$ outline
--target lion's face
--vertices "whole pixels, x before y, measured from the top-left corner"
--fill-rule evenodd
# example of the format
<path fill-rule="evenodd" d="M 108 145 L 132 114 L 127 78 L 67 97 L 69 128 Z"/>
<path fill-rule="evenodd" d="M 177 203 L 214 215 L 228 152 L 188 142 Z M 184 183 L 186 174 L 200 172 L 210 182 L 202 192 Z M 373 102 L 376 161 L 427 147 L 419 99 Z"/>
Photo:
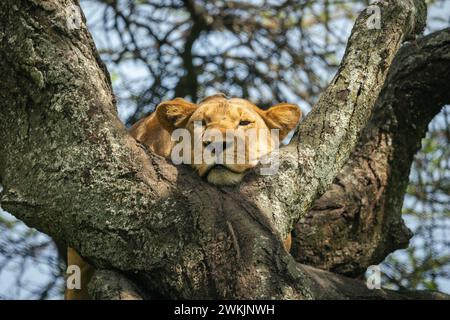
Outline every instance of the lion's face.
<path fill-rule="evenodd" d="M 234 185 L 240 183 L 246 172 L 257 165 L 261 157 L 268 154 L 278 145 L 276 140 L 281 141 L 297 124 L 301 116 L 301 111 L 297 106 L 288 104 L 277 105 L 265 111 L 260 109 L 246 100 L 237 98 L 227 99 L 221 95 L 215 95 L 205 99 L 197 105 L 188 102 L 182 99 L 177 99 L 161 103 L 157 108 L 156 114 L 161 125 L 171 133 L 178 129 L 184 129 L 189 132 L 190 142 L 190 164 L 200 176 L 204 178 L 210 183 L 217 185 Z M 271 128 L 278 131 L 276 135 L 271 135 Z"/>

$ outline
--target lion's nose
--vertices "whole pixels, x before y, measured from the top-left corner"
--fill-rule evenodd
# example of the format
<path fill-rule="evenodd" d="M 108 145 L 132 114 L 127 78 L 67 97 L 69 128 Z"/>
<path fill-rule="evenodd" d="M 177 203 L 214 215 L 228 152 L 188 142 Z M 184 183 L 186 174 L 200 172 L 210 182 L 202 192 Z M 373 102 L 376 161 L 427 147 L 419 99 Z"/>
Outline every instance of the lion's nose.
<path fill-rule="evenodd" d="M 232 144 L 232 142 L 230 141 L 223 141 L 222 144 L 223 150 L 225 150 L 231 146 Z"/>
<path fill-rule="evenodd" d="M 204 147 L 208 147 L 213 141 L 211 140 L 204 140 L 203 143 Z"/>
<path fill-rule="evenodd" d="M 208 140 L 203 141 L 203 142 L 204 147 L 208 147 L 210 146 L 214 149 L 211 151 L 216 152 L 217 149 L 221 147 L 221 150 L 224 151 L 231 146 L 232 146 L 232 142 L 230 141 L 217 141 L 217 142 L 208 139 Z"/>

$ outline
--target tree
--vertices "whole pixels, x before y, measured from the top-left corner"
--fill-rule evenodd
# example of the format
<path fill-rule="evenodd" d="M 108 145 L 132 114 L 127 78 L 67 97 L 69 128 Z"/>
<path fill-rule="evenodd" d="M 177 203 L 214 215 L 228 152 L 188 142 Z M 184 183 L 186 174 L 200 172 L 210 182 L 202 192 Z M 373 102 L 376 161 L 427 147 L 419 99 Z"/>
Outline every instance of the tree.
<path fill-rule="evenodd" d="M 382 18 L 382 29 L 369 29 L 367 22 L 371 15 L 365 10 L 357 19 L 337 74 L 302 124 L 293 141 L 281 153 L 280 175 L 249 179 L 239 189 L 217 188 L 201 182 L 186 168 L 173 166 L 155 155 L 146 153 L 127 133 L 117 117 L 109 76 L 99 57 L 85 24 L 71 29 L 67 23 L 70 1 L 49 1 L 44 2 L 26 1 L 5 1 L 0 4 L 0 69 L 6 78 L 1 84 L 0 135 L 0 182 L 3 187 L 1 206 L 28 224 L 52 236 L 59 244 L 73 246 L 99 269 L 90 289 L 95 297 L 113 298 L 126 286 L 135 288 L 136 296 L 247 298 L 409 297 L 417 294 L 402 295 L 384 290 L 370 291 L 358 281 L 300 264 L 283 250 L 280 240 L 297 225 L 293 257 L 302 262 L 314 261 L 315 265 L 352 276 L 360 274 L 368 265 L 381 261 L 387 254 L 404 245 L 410 235 L 399 216 L 412 161 L 429 122 L 450 99 L 445 85 L 449 78 L 448 29 L 403 45 L 420 33 L 425 24 L 426 8 L 422 1 L 398 1 L 394 3 L 378 2 Z M 320 237 L 306 237 L 313 231 L 325 221 L 327 225 Z M 116 290 L 105 290 L 104 282 L 113 283 Z M 137 278 L 142 285 L 140 289 L 133 283 Z M 353 225 L 352 233 L 344 230 Z"/>

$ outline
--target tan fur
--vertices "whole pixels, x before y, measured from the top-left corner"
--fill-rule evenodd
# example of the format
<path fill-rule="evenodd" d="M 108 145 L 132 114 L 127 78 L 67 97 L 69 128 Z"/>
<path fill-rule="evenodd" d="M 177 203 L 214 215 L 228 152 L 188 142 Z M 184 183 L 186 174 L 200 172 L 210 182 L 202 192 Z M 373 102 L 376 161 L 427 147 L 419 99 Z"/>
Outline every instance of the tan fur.
<path fill-rule="evenodd" d="M 135 139 L 145 145 L 151 150 L 155 153 L 166 158 L 169 157 L 171 152 L 173 143 L 172 144 L 170 133 L 162 127 L 157 118 L 155 113 L 152 113 L 151 115 L 140 120 L 131 127 L 129 132 Z"/>
<path fill-rule="evenodd" d="M 171 139 L 171 133 L 178 128 L 188 128 L 193 138 L 193 121 L 204 121 L 207 129 L 213 128 L 223 132 L 223 139 L 227 139 L 224 132 L 228 129 L 237 129 L 241 121 L 246 121 L 250 123 L 241 129 L 246 130 L 251 128 L 260 129 L 279 129 L 280 140 L 284 139 L 289 132 L 294 129 L 301 117 L 301 111 L 297 106 L 284 103 L 272 107 L 266 111 L 262 110 L 247 100 L 234 98 L 229 100 L 222 95 L 214 95 L 203 100 L 197 105 L 188 102 L 180 98 L 163 102 L 158 106 L 155 112 L 137 122 L 130 130 L 130 134 L 137 140 L 148 147 L 151 151 L 166 158 L 170 157 L 173 146 Z M 235 185 L 241 182 L 246 172 L 255 166 L 257 162 L 241 164 L 229 164 L 225 163 L 223 167 L 215 169 L 214 165 L 209 165 L 205 163 L 191 165 L 201 177 L 205 177 L 208 182 L 217 185 Z M 92 276 L 94 270 L 74 249 L 68 248 L 68 264 L 80 265 L 82 273 L 82 290 L 66 290 L 65 299 L 90 299 L 87 290 L 87 284 Z M 269 140 L 262 140 L 261 148 L 268 152 L 272 151 L 272 144 Z M 291 235 L 284 240 L 284 247 L 289 252 L 291 245 Z M 250 150 L 246 149 L 246 156 L 251 158 Z M 227 152 L 237 152 L 233 148 Z"/>
<path fill-rule="evenodd" d="M 73 249 L 69 247 L 67 253 L 67 266 L 75 265 L 80 267 L 81 283 L 81 289 L 66 289 L 64 298 L 67 300 L 89 300 L 90 298 L 88 291 L 88 284 L 92 277 L 95 269 L 86 261 Z"/>
<path fill-rule="evenodd" d="M 215 129 L 222 132 L 222 140 L 226 141 L 225 131 L 239 129 L 244 131 L 254 128 L 257 132 L 270 129 L 279 129 L 280 140 L 283 140 L 290 131 L 295 128 L 301 116 L 301 112 L 298 106 L 284 103 L 276 105 L 265 111 L 259 108 L 247 100 L 234 98 L 229 100 L 222 95 L 215 95 L 205 99 L 196 105 L 179 98 L 161 103 L 157 108 L 156 113 L 160 125 L 170 133 L 179 128 L 186 128 L 194 140 L 194 122 L 205 122 L 205 129 Z M 242 164 L 225 162 L 223 167 L 218 168 L 213 164 L 202 163 L 196 164 L 192 161 L 192 167 L 201 177 L 205 177 L 208 182 L 217 185 L 235 185 L 241 182 L 246 172 L 257 165 L 257 158 L 250 151 L 250 144 L 246 142 L 245 157 L 253 160 Z M 256 141 L 251 141 L 258 150 L 254 154 L 266 154 L 272 151 L 274 144 L 268 135 L 264 141 L 258 133 Z M 236 160 L 237 147 L 225 150 L 224 154 L 231 153 Z M 246 121 L 250 124 L 243 126 L 239 126 L 240 121 Z M 142 142 L 149 145 L 152 140 L 151 138 L 146 142 L 138 138 Z M 190 144 L 194 146 L 194 141 Z M 200 140 L 199 144 L 204 143 Z M 197 140 L 203 137 L 199 136 Z M 194 153 L 192 149 L 192 158 Z"/>

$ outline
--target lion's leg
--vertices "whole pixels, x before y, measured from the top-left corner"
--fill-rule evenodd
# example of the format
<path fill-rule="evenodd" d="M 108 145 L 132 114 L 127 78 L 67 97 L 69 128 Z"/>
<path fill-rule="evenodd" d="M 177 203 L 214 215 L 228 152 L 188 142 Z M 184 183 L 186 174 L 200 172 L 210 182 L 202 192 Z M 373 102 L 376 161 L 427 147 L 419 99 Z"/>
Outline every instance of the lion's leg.
<path fill-rule="evenodd" d="M 80 267 L 80 278 L 81 276 L 80 282 L 81 286 L 80 289 L 68 289 L 66 285 L 65 296 L 65 300 L 87 300 L 91 299 L 88 292 L 88 284 L 94 273 L 94 268 L 88 263 L 73 249 L 69 247 L 67 253 L 67 265 L 69 266 L 74 265 Z"/>
<path fill-rule="evenodd" d="M 284 247 L 288 253 L 289 252 L 290 252 L 291 247 L 292 243 L 292 237 L 290 233 L 284 241 L 283 240 Z"/>

